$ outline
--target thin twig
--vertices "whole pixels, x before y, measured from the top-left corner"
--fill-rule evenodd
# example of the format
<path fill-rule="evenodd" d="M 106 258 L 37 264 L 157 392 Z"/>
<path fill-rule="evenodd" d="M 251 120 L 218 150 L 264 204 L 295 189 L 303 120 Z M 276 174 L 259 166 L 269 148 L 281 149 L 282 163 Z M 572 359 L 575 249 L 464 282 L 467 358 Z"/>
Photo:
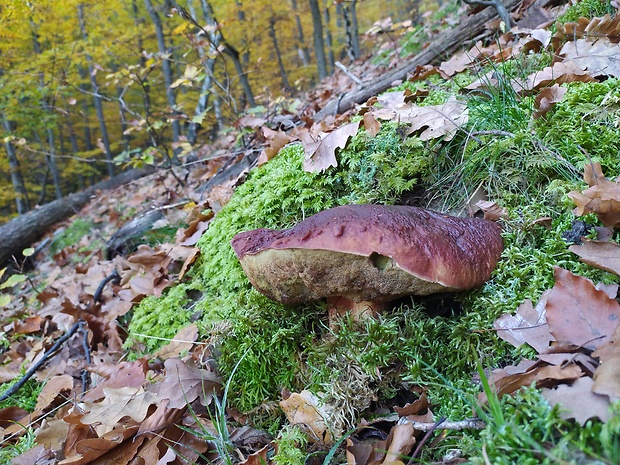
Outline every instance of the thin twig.
<path fill-rule="evenodd" d="M 12 395 L 16 393 L 43 364 L 47 362 L 52 355 L 59 349 L 61 345 L 69 339 L 80 328 L 82 319 L 80 320 L 71 327 L 69 331 L 59 338 L 53 346 L 47 351 L 45 353 L 41 359 L 34 364 L 30 368 L 19 381 L 8 389 L 0 397 L 0 402 L 5 400 Z"/>
<path fill-rule="evenodd" d="M 473 418 L 457 421 L 445 421 L 441 423 L 441 429 L 458 431 L 472 429 L 477 430 L 483 429 L 487 426 L 485 422 L 479 419 Z M 420 422 L 403 417 L 398 422 L 402 424 L 412 424 L 414 428 L 419 431 L 427 431 L 432 430 L 437 427 L 437 422 L 430 423 Z"/>
<path fill-rule="evenodd" d="M 424 445 L 430 437 L 436 428 L 446 421 L 446 417 L 441 417 L 438 421 L 434 423 L 432 427 L 428 430 L 422 440 L 418 445 L 412 455 L 407 465 L 413 465 L 413 460 L 417 457 L 421 450 Z"/>

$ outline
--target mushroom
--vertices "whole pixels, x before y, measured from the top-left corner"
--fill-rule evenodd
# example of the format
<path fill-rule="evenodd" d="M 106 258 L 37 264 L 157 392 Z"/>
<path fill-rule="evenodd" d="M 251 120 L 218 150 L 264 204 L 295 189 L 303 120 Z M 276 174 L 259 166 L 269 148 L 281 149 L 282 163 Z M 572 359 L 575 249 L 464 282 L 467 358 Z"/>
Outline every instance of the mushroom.
<path fill-rule="evenodd" d="M 285 304 L 292 304 L 328 298 L 332 301 L 344 298 L 354 303 L 343 305 L 358 313 L 379 308 L 381 303 L 409 295 L 423 295 L 476 288 L 488 280 L 498 261 L 503 249 L 500 226 L 494 222 L 480 219 L 455 217 L 412 206 L 348 205 L 333 208 L 317 213 L 289 229 L 283 230 L 258 229 L 237 234 L 232 241 L 232 246 L 244 271 L 255 288 L 270 298 Z"/>

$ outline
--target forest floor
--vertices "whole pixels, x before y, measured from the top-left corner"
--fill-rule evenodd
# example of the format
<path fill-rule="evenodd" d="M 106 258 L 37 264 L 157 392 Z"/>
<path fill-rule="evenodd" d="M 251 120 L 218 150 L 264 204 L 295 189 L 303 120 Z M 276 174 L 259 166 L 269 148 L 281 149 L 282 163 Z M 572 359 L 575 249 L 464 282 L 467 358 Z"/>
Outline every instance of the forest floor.
<path fill-rule="evenodd" d="M 311 116 L 340 94 L 359 85 L 340 69 L 306 95 L 281 99 L 247 113 L 214 142 L 193 151 L 192 160 L 99 195 L 72 218 L 59 224 L 13 264 L 16 272 L 2 284 L 0 360 L 0 463 L 127 464 L 194 463 L 403 465 L 407 463 L 478 464 L 547 463 L 620 464 L 620 382 L 619 373 L 620 182 L 612 180 L 620 174 L 620 70 L 617 63 L 620 19 L 613 4 L 595 0 L 585 0 L 571 5 L 523 7 L 513 15 L 518 26 L 503 34 L 496 20 L 476 42 L 442 62 L 421 66 L 385 92 L 337 117 L 314 121 Z M 501 225 L 504 249 L 493 276 L 478 290 L 401 298 L 370 319 L 337 312 L 323 301 L 282 306 L 252 288 L 229 243 L 236 234 L 258 228 L 286 229 L 318 212 L 343 204 L 413 205 L 457 216 L 481 217 Z M 372 57 L 349 66 L 348 72 L 370 83 L 427 47 L 435 37 L 473 13 L 453 3 L 415 25 L 383 23 L 367 34 L 377 45 Z M 123 225 L 136 225 L 131 237 Z"/>

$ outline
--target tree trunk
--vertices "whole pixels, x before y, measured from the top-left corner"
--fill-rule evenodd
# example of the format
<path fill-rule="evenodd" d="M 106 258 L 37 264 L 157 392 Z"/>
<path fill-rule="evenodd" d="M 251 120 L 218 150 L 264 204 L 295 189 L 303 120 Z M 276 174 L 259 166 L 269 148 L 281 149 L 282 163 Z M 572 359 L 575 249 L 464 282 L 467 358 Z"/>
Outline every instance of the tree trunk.
<path fill-rule="evenodd" d="M 66 197 L 46 204 L 36 209 L 22 215 L 0 226 L 0 266 L 4 265 L 11 257 L 21 255 L 21 251 L 28 247 L 46 233 L 52 225 L 78 212 L 91 198 L 99 190 L 112 189 L 153 172 L 153 169 L 144 169 L 140 170 L 133 170 L 122 173 L 114 178 L 101 182 L 82 192 L 72 194 Z"/>
<path fill-rule="evenodd" d="M 328 115 L 343 113 L 351 108 L 357 103 L 362 103 L 374 96 L 388 89 L 394 81 L 404 79 L 408 73 L 412 72 L 419 66 L 428 64 L 440 57 L 448 55 L 484 31 L 485 23 L 497 17 L 497 11 L 493 8 L 486 8 L 462 21 L 455 27 L 437 36 L 428 48 L 411 59 L 403 66 L 383 75 L 380 79 L 374 81 L 367 86 L 339 96 L 330 102 L 320 111 L 315 114 L 314 119 L 319 122 Z M 508 11 L 511 11 L 521 4 L 521 0 L 507 0 L 505 5 Z"/>
<path fill-rule="evenodd" d="M 313 23 L 313 34 L 315 54 L 319 78 L 321 80 L 327 77 L 327 69 L 324 44 L 323 39 L 323 29 L 320 10 L 318 0 L 309 0 L 310 7 Z"/>
<path fill-rule="evenodd" d="M 167 99 L 172 111 L 176 110 L 176 99 L 174 89 L 171 87 L 173 83 L 170 60 L 167 56 L 171 51 L 166 48 L 165 39 L 162 22 L 151 1 L 152 0 L 144 0 L 146 8 L 154 24 L 157 39 L 158 49 L 162 57 L 162 69 L 166 90 Z M 176 118 L 172 120 L 173 142 L 178 142 L 180 135 L 180 126 L 179 122 Z"/>
<path fill-rule="evenodd" d="M 139 81 L 143 92 L 144 114 L 147 119 L 150 117 L 150 87 L 148 77 L 145 77 Z M 136 27 L 137 30 L 144 20 L 140 15 L 137 3 L 137 0 L 132 0 L 132 10 Z M 146 58 L 144 54 L 140 53 L 140 66 L 142 69 L 146 68 Z M 142 34 L 138 34 L 138 50 L 142 53 L 143 47 L 143 43 Z"/>
<path fill-rule="evenodd" d="M 303 66 L 308 66 L 310 62 L 310 57 L 308 49 L 306 45 L 303 30 L 300 16 L 298 12 L 297 1 L 295 0 L 291 0 L 292 8 L 294 13 L 297 32 L 297 44 L 298 54 Z"/>
<path fill-rule="evenodd" d="M 269 34 L 272 40 L 279 67 L 282 82 L 283 90 L 290 91 L 290 87 L 286 71 L 283 64 L 281 55 L 278 44 L 275 28 L 275 17 L 271 17 L 269 24 Z"/>
<path fill-rule="evenodd" d="M 47 130 L 47 140 L 49 148 L 49 152 L 46 156 L 48 164 L 52 178 L 55 190 L 56 199 L 61 199 L 63 196 L 61 188 L 61 179 L 56 160 L 55 147 L 55 140 L 53 131 L 50 127 Z"/>
<path fill-rule="evenodd" d="M 345 28 L 346 43 L 348 55 L 352 62 L 360 56 L 359 42 L 356 9 L 356 0 L 352 0 L 349 4 L 343 4 L 342 10 Z"/>
<path fill-rule="evenodd" d="M 216 28 L 216 35 L 218 39 L 218 43 L 223 47 L 222 51 L 232 59 L 238 77 L 242 86 L 247 103 L 251 107 L 255 107 L 256 105 L 249 81 L 247 75 L 243 70 L 243 66 L 240 60 L 240 55 L 236 48 L 230 45 L 223 36 L 219 28 L 219 24 L 213 12 L 213 10 L 208 0 L 201 0 L 203 11 L 205 18 L 211 18 Z M 244 10 L 239 10 L 241 15 Z"/>
<path fill-rule="evenodd" d="M 97 117 L 101 134 L 101 137 L 104 148 L 107 165 L 107 170 L 110 177 L 114 177 L 114 169 L 113 160 L 107 128 L 104 116 L 102 101 L 99 95 L 99 89 L 92 63 L 92 57 L 87 53 L 86 56 L 92 91 L 94 95 L 94 103 Z M 84 41 L 86 42 L 87 38 L 84 16 L 84 8 L 83 4 L 78 4 L 78 16 L 81 34 Z"/>
<path fill-rule="evenodd" d="M 324 12 L 325 26 L 324 24 L 325 32 L 325 45 L 327 49 L 327 62 L 329 66 L 329 73 L 333 75 L 335 61 L 333 44 L 331 32 L 330 27 L 330 23 L 331 19 L 329 9 L 327 4 L 324 8 Z"/>
<path fill-rule="evenodd" d="M 215 58 L 219 44 L 219 39 L 218 35 L 214 33 L 215 29 L 213 22 L 213 18 L 209 16 L 209 10 L 203 9 L 204 18 L 209 27 L 207 32 L 210 44 L 209 51 L 205 61 L 205 53 L 202 47 L 198 47 L 198 52 L 205 70 L 206 76 L 202 83 L 198 102 L 194 114 L 195 115 L 189 125 L 187 134 L 188 142 L 193 145 L 197 142 L 197 130 L 199 125 L 198 121 L 206 111 L 213 84 L 213 77 L 215 62 Z M 187 3 L 190 13 L 194 21 L 198 22 L 197 15 L 192 0 L 188 0 Z"/>
<path fill-rule="evenodd" d="M 21 171 L 15 148 L 8 136 L 11 132 L 10 124 L 6 117 L 3 113 L 0 113 L 0 117 L 2 118 L 2 125 L 6 131 L 5 146 L 7 153 L 11 178 L 11 179 L 15 193 L 15 200 L 18 214 L 22 215 L 30 210 L 30 202 Z"/>

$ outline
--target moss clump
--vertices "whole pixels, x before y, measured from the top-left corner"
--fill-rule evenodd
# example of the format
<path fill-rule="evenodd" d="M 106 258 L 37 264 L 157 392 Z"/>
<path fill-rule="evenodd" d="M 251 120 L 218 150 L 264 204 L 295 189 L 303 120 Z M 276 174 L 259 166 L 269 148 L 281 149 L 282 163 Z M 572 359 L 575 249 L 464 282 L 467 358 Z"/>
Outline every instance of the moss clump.
<path fill-rule="evenodd" d="M 605 172 L 614 173 L 618 168 L 617 155 L 620 151 L 620 143 L 618 122 L 620 118 L 620 79 L 614 78 L 601 83 L 575 83 L 564 85 L 569 88 L 563 98 L 545 118 L 537 121 L 535 128 L 543 144 L 572 162 L 581 173 L 583 166 L 591 161 L 600 162 Z"/>
<path fill-rule="evenodd" d="M 0 403 L 0 409 L 8 407 L 15 406 L 26 410 L 30 412 L 34 411 L 40 393 L 44 385 L 43 384 L 33 380 L 28 380 L 17 392 Z M 9 382 L 5 383 L 0 386 L 0 394 L 5 393 L 8 389 L 19 381 L 19 378 Z M 22 375 L 26 373 L 24 369 Z"/>
<path fill-rule="evenodd" d="M 470 451 L 472 463 L 477 464 L 491 463 L 499 465 L 511 465 L 516 463 L 528 465 L 567 463 L 617 463 L 620 458 L 620 432 L 617 416 L 605 424 L 597 421 L 587 421 L 584 427 L 573 422 L 561 419 L 558 406 L 551 408 L 539 391 L 533 388 L 523 389 L 513 396 L 505 396 L 500 400 L 505 422 L 489 417 L 486 429 L 481 432 L 479 438 L 467 435 L 465 443 L 473 447 Z M 481 458 L 479 439 L 484 443 L 488 459 Z M 620 402 L 616 402 L 611 408 L 616 415 L 620 414 Z"/>
<path fill-rule="evenodd" d="M 137 358 L 143 352 L 152 352 L 166 343 L 166 339 L 173 338 L 178 330 L 190 323 L 198 313 L 190 296 L 193 291 L 200 290 L 196 283 L 190 284 L 180 284 L 168 289 L 163 297 L 148 296 L 135 308 L 128 331 L 130 336 L 125 343 L 125 349 L 133 348 L 136 352 L 132 355 Z M 144 347 L 140 350 L 134 345 L 138 340 Z"/>
<path fill-rule="evenodd" d="M 562 24 L 569 22 L 576 22 L 581 17 L 589 18 L 600 17 L 608 14 L 613 16 L 616 12 L 615 8 L 612 6 L 610 1 L 606 0 L 582 0 L 580 1 L 575 1 L 567 10 L 564 14 L 557 18 L 557 21 Z"/>
<path fill-rule="evenodd" d="M 93 227 L 90 222 L 82 218 L 76 218 L 71 224 L 71 225 L 55 235 L 49 247 L 50 254 L 55 255 L 65 248 L 77 244 L 81 238 L 92 231 Z"/>
<path fill-rule="evenodd" d="M 272 459 L 274 464 L 279 465 L 304 465 L 306 461 L 307 455 L 303 450 L 307 444 L 308 440 L 307 436 L 298 429 L 300 428 L 287 426 L 280 431 L 277 441 L 278 448 L 278 452 Z"/>

